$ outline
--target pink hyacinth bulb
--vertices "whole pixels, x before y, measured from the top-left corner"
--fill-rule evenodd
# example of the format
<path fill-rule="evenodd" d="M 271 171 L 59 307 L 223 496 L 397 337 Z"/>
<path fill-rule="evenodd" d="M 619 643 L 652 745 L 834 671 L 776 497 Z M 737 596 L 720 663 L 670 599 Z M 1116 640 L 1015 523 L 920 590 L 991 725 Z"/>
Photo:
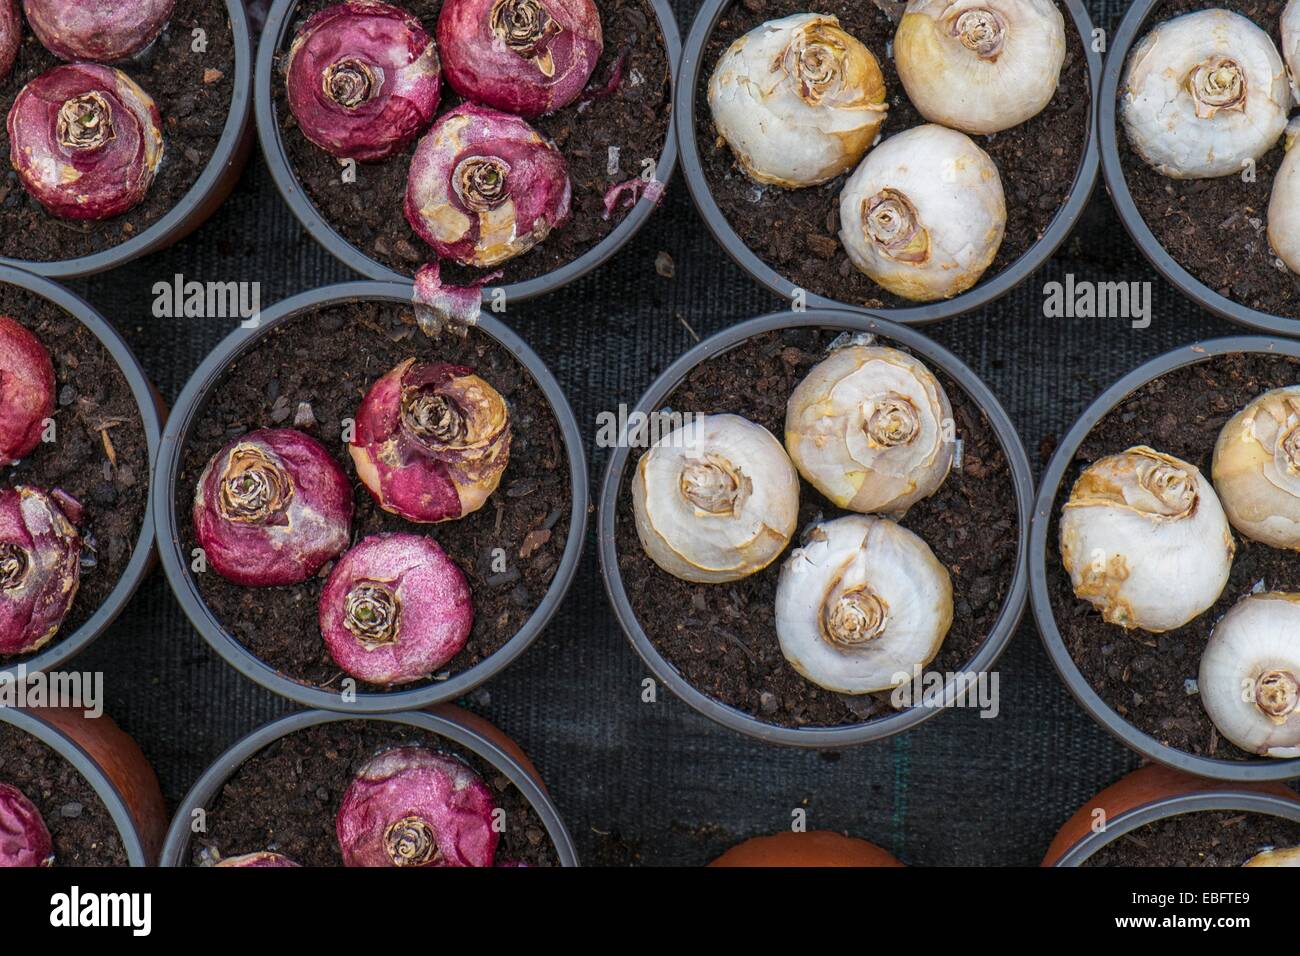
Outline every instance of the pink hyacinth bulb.
<path fill-rule="evenodd" d="M 161 163 L 164 150 L 161 115 L 152 98 L 126 74 L 113 68 L 91 64 L 58 65 L 29 82 L 18 95 L 7 118 L 12 164 L 27 191 L 53 215 L 73 220 L 102 220 L 123 214 L 138 205 L 145 197 Z"/>
<path fill-rule="evenodd" d="M 177 0 L 23 0 L 24 11 L 33 31 L 46 49 L 63 60 L 111 63 L 128 59 L 143 51 L 160 35 L 173 13 Z"/>
<path fill-rule="evenodd" d="M 503 397 L 489 384 L 467 368 L 439 362 L 419 362 L 410 358 L 379 379 L 370 389 L 357 412 L 354 438 L 349 448 L 359 477 L 383 509 L 414 522 L 434 523 L 458 518 L 478 510 L 496 489 L 509 460 L 511 433 L 509 409 Z"/>
<path fill-rule="evenodd" d="M 49 353 L 33 333 L 10 317 L 0 315 L 0 467 L 13 464 L 25 458 L 35 450 L 41 440 L 45 421 L 52 416 L 54 409 L 55 377 Z"/>
<path fill-rule="evenodd" d="M 470 589 L 462 571 L 432 539 L 412 534 L 394 533 L 370 536 L 349 551 L 336 564 L 321 595 L 319 607 L 320 628 L 329 651 L 338 666 L 360 680 L 379 685 L 396 685 L 422 679 L 452 659 L 465 646 L 474 618 Z"/>
<path fill-rule="evenodd" d="M 15 0 L 0 0 L 0 84 L 7 80 L 16 60 L 22 42 L 22 26 Z"/>
<path fill-rule="evenodd" d="M 268 851 L 263 851 L 227 858 L 216 864 L 218 868 L 299 868 L 299 864 L 282 855 Z"/>
<path fill-rule="evenodd" d="M 0 868 L 28 868 L 54 865 L 53 846 L 50 834 L 36 806 L 19 790 L 10 784 L 0 783 Z"/>
<path fill-rule="evenodd" d="M 379 162 L 406 146 L 432 122 L 439 104 L 441 63 L 434 42 L 415 17 L 395 7 L 369 0 L 353 0 L 326 8 L 312 17 L 292 42 L 287 69 L 288 102 L 302 132 L 311 142 L 338 158 Z"/>
<path fill-rule="evenodd" d="M 493 862 L 499 837 L 492 823 L 496 804 L 486 783 L 460 760 L 418 747 L 403 747 L 380 754 L 366 763 L 345 794 L 336 819 L 336 832 L 346 867 L 440 867 L 461 866 L 490 867 Z"/>
<path fill-rule="evenodd" d="M 228 444 L 210 460 L 197 484 L 192 515 L 197 538 L 209 564 L 223 577 L 242 586 L 255 587 L 297 584 L 315 575 L 326 562 L 343 552 L 349 543 L 353 503 L 350 483 L 341 468 L 318 441 L 294 429 L 267 429 L 254 431 Z"/>
<path fill-rule="evenodd" d="M 410 168 L 405 210 L 409 225 L 443 258 L 479 268 L 488 268 L 527 252 L 570 217 L 572 188 L 565 159 L 553 145 L 519 117 L 466 103 L 442 117 L 418 145 Z"/>
<path fill-rule="evenodd" d="M 595 69 L 604 48 L 600 16 L 593 0 L 444 0 L 436 31 L 449 84 L 463 97 L 484 106 L 533 118 L 567 106 L 579 97 Z"/>
<path fill-rule="evenodd" d="M 48 643 L 58 632 L 74 600 L 79 586 L 82 539 L 76 527 L 82 519 L 81 504 L 60 491 L 49 493 L 28 485 L 0 490 L 0 656 L 32 653 Z"/>

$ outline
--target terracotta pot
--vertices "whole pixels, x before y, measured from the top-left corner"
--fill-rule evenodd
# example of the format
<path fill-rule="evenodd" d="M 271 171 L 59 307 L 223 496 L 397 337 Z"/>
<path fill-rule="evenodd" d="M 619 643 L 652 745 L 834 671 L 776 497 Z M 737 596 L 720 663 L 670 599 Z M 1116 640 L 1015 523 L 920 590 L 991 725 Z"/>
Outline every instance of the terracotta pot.
<path fill-rule="evenodd" d="M 905 865 L 885 850 L 869 842 L 830 831 L 784 832 L 768 836 L 752 838 L 731 848 L 711 863 L 710 867 L 901 867 Z"/>

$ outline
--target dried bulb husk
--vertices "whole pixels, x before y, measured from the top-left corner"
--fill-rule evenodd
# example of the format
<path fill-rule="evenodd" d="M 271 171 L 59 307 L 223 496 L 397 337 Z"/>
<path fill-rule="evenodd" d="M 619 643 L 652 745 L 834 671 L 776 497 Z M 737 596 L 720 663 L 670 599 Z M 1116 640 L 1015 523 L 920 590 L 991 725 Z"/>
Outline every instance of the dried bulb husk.
<path fill-rule="evenodd" d="M 1165 176 L 1178 179 L 1209 178 L 1240 173 L 1249 161 L 1257 160 L 1277 143 L 1286 126 L 1291 93 L 1282 59 L 1268 34 L 1244 16 L 1223 10 L 1203 10 L 1160 23 L 1135 47 L 1129 58 L 1120 92 L 1122 121 L 1129 140 L 1141 159 Z"/>
<path fill-rule="evenodd" d="M 1018 125 L 1039 114 L 1055 94 L 1064 60 L 1066 43 L 1064 18 L 1053 0 L 910 0 L 894 38 L 894 59 L 910 100 L 928 121 L 973 134 L 992 134 Z"/>
<path fill-rule="evenodd" d="M 1077 596 L 1092 603 L 1109 623 L 1158 633 L 1183 626 L 1215 604 L 1227 582 L 1235 547 L 1225 514 L 1211 484 L 1195 466 L 1142 445 L 1094 462 L 1078 477 L 1060 518 L 1061 557 Z"/>
<path fill-rule="evenodd" d="M 836 506 L 861 513 L 885 513 L 901 517 L 910 506 L 934 493 L 947 477 L 954 456 L 950 434 L 952 411 L 943 387 L 924 364 L 905 352 L 882 346 L 852 345 L 837 350 L 811 370 L 792 393 L 787 406 L 785 437 L 787 451 L 802 476 Z"/>
<path fill-rule="evenodd" d="M 1236 746 L 1249 753 L 1276 758 L 1300 758 L 1300 610 L 1300 593 L 1265 592 L 1248 596 L 1229 610 L 1214 628 L 1201 660 L 1198 684 L 1202 704 L 1219 732 Z"/>
<path fill-rule="evenodd" d="M 1213 483 L 1232 527 L 1249 538 L 1280 549 L 1300 550 L 1300 385 L 1270 391 L 1258 397 L 1230 419 L 1221 430 L 1215 448 L 1212 471 Z"/>
<path fill-rule="evenodd" d="M 1295 138 L 1300 132 L 1300 117 L 1291 121 L 1286 131 L 1286 153 L 1274 179 L 1267 216 L 1267 234 L 1271 247 L 1292 273 L 1300 274 L 1300 151 L 1294 148 Z M 1296 42 L 1300 46 L 1300 38 Z"/>
<path fill-rule="evenodd" d="M 776 597 L 776 630 L 784 656 L 799 673 L 817 685 L 839 693 L 861 694 L 891 689 L 935 658 L 951 625 L 953 613 L 952 589 L 949 574 L 922 539 L 886 518 L 851 515 L 816 525 L 782 566 Z"/>
<path fill-rule="evenodd" d="M 824 183 L 854 167 L 875 141 L 887 113 L 884 78 L 875 56 L 858 40 L 843 30 L 836 17 L 807 13 L 766 22 L 735 41 L 719 61 L 708 85 L 708 98 L 715 125 L 748 175 L 758 182 L 793 189 Z"/>
<path fill-rule="evenodd" d="M 950 298 L 976 284 L 997 255 L 1005 231 L 1006 210 L 1001 178 L 991 158 L 963 133 L 936 125 L 922 125 L 891 137 L 871 151 L 846 183 L 840 198 L 841 240 L 853 265 L 891 293 L 913 301 L 932 301 Z"/>
<path fill-rule="evenodd" d="M 1249 867 L 1300 867 L 1300 847 L 1291 847 L 1287 848 L 1276 848 L 1263 851 L 1253 857 L 1242 866 Z"/>
<path fill-rule="evenodd" d="M 637 532 L 647 555 L 664 570 L 680 579 L 702 583 L 721 583 L 740 579 L 765 568 L 781 554 L 794 534 L 798 516 L 798 476 L 783 447 L 765 428 L 733 414 L 698 416 L 663 438 L 641 457 L 634 472 L 631 488 Z"/>

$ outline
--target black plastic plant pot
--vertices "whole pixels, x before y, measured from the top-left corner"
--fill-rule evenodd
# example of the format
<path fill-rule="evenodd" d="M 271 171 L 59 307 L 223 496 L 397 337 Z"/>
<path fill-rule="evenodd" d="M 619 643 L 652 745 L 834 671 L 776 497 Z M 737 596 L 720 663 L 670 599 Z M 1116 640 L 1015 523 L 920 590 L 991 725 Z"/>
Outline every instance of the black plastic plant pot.
<path fill-rule="evenodd" d="M 1030 588 L 1033 611 L 1043 643 L 1055 667 L 1072 694 L 1097 723 L 1126 746 L 1159 764 L 1206 778 L 1244 782 L 1285 780 L 1300 777 L 1300 759 L 1257 758 L 1234 760 L 1192 753 L 1165 744 L 1117 712 L 1095 689 L 1069 651 L 1054 608 L 1049 573 L 1062 573 L 1057 543 L 1048 539 L 1055 531 L 1057 501 L 1067 490 L 1081 447 L 1096 427 L 1137 391 L 1172 372 L 1236 354 L 1300 359 L 1300 342 L 1249 336 L 1217 339 L 1184 346 L 1145 363 L 1104 390 L 1063 437 L 1040 481 L 1030 535 Z M 1186 666 L 1189 678 L 1196 676 L 1200 651 Z M 1117 625 L 1105 625 L 1114 629 L 1116 641 L 1131 640 Z M 1215 611 L 1208 610 L 1194 621 L 1212 621 Z M 1224 421 L 1239 409 L 1221 409 Z M 1238 593 L 1230 581 L 1223 597 Z M 1106 449 L 1105 454 L 1124 452 L 1126 446 Z M 1100 611 L 1087 610 L 1101 622 Z M 1204 454 L 1213 451 L 1213 438 Z"/>
<path fill-rule="evenodd" d="M 403 275 L 348 240 L 312 201 L 295 170 L 283 139 L 275 85 L 285 83 L 276 61 L 290 46 L 303 17 L 296 15 L 300 0 L 275 0 L 264 29 L 264 40 L 258 49 L 255 98 L 256 123 L 264 155 L 281 195 L 310 235 L 337 259 L 366 278 L 390 282 L 409 282 L 410 275 Z M 490 282 L 484 286 L 484 298 L 503 295 L 507 301 L 522 302 L 560 289 L 603 265 L 636 235 L 660 202 L 644 195 L 609 234 L 575 259 L 545 274 L 499 286 Z M 676 19 L 667 0 L 650 0 L 665 45 L 671 82 L 675 82 L 681 45 Z M 668 185 L 677 164 L 678 150 L 675 125 L 669 121 L 666 137 L 655 167 L 655 178 Z M 454 94 L 444 80 L 440 115 Z M 437 258 L 435 252 L 416 239 L 431 262 Z M 399 218 L 404 214 L 399 196 L 392 213 Z"/>
<path fill-rule="evenodd" d="M 88 718 L 80 712 L 67 709 L 23 710 L 4 706 L 0 711 L 0 722 L 31 736 L 55 752 L 84 778 L 106 809 L 119 837 L 129 866 L 138 867 L 155 866 L 166 826 L 165 807 L 156 776 L 136 744 L 109 717 Z"/>
<path fill-rule="evenodd" d="M 685 43 L 678 78 L 674 112 L 684 177 L 693 199 L 710 231 L 729 256 L 755 280 L 788 302 L 802 301 L 812 308 L 864 308 L 860 303 L 840 301 L 802 288 L 761 259 L 736 231 L 713 194 L 706 175 L 697 130 L 699 92 L 715 65 L 705 53 L 711 37 L 736 0 L 704 0 Z M 1045 229 L 1019 258 L 995 275 L 991 275 L 951 299 L 892 308 L 872 306 L 869 312 L 903 324 L 924 324 L 967 313 L 986 305 L 1015 289 L 1045 263 L 1072 232 L 1094 191 L 1099 166 L 1095 110 L 1090 106 L 1086 113 L 1088 130 L 1070 192 Z M 1088 95 L 1096 102 L 1102 69 L 1101 57 L 1093 48 L 1093 25 L 1083 0 L 1064 0 L 1069 11 L 1067 31 L 1073 26 L 1081 39 L 1086 59 Z M 886 138 L 900 131 L 886 122 L 883 133 Z"/>
<path fill-rule="evenodd" d="M 151 502 L 154 521 L 159 530 L 161 562 L 179 602 L 196 629 L 225 661 L 254 682 L 302 705 L 359 714 L 413 710 L 460 697 L 509 665 L 537 638 L 563 601 L 580 562 L 588 504 L 588 483 L 584 450 L 578 426 L 561 388 L 540 358 L 510 329 L 490 315 L 484 314 L 472 331 L 511 355 L 518 375 L 530 379 L 558 427 L 559 468 L 567 474 L 571 495 L 566 541 L 538 603 L 509 640 L 471 667 L 432 683 L 386 691 L 363 689 L 347 700 L 338 687 L 296 679 L 264 661 L 233 636 L 207 602 L 191 569 L 192 552 L 182 535 L 192 531 L 193 485 L 182 487 L 179 480 L 187 444 L 194 439 L 203 411 L 225 375 L 280 327 L 305 314 L 359 304 L 413 308 L 412 284 L 358 282 L 320 289 L 291 298 L 264 312 L 256 328 L 241 328 L 231 333 L 199 366 L 179 396 L 162 437 Z M 458 521 L 427 525 L 404 523 L 405 530 L 437 539 Z M 509 469 L 495 495 L 509 495 Z M 389 369 L 366 368 L 371 382 Z M 412 326 L 406 327 L 415 342 L 424 337 Z M 477 620 L 481 616 L 478 595 L 473 595 Z M 284 590 L 273 588 L 248 588 L 247 592 Z M 350 461 L 346 469 L 350 479 L 354 474 Z M 310 331 L 310 337 L 331 333 Z M 483 511 L 494 509 L 490 499 Z M 356 494 L 370 498 L 363 488 Z"/>
<path fill-rule="evenodd" d="M 453 708 L 445 711 L 398 713 L 358 718 L 344 714 L 319 711 L 298 712 L 263 726 L 233 745 L 206 770 L 178 806 L 163 848 L 161 866 L 180 867 L 192 865 L 195 820 L 210 809 L 228 782 L 249 759 L 274 743 L 293 734 L 332 723 L 362 719 L 372 724 L 391 725 L 396 729 L 422 731 L 444 740 L 448 750 L 478 759 L 504 777 L 520 792 L 544 827 L 560 866 L 579 866 L 576 848 L 538 773 L 514 743 L 484 721 Z"/>
<path fill-rule="evenodd" d="M 132 351 L 116 330 L 83 299 L 53 282 L 8 266 L 0 265 L 0 287 L 10 286 L 42 300 L 72 317 L 91 333 L 111 359 L 128 387 L 143 429 L 148 461 L 141 463 L 145 473 L 136 476 L 139 483 L 148 482 L 157 453 L 165 411 L 161 400 Z M 149 508 L 144 508 L 139 528 L 117 582 L 90 617 L 69 633 L 59 633 L 43 648 L 31 655 L 0 658 L 0 675 L 16 670 L 20 664 L 29 675 L 55 670 L 86 648 L 110 627 L 129 602 L 155 563 L 154 527 Z M 64 411 L 56 402 L 55 420 L 57 424 Z M 77 601 L 85 598 L 84 579 Z M 39 446 L 32 458 L 42 454 Z M 16 480 L 22 481 L 21 467 Z"/>
<path fill-rule="evenodd" d="M 747 320 L 700 343 L 667 368 L 628 413 L 628 422 L 645 421 L 671 404 L 667 399 L 712 360 L 733 354 L 755 338 L 771 332 L 801 334 L 814 332 L 837 337 L 843 334 L 869 336 L 875 344 L 904 348 L 960 389 L 971 409 L 988 423 L 989 443 L 1005 458 L 1009 505 L 1016 526 L 1007 533 L 1014 541 L 1014 558 L 1009 555 L 1004 596 L 990 615 L 993 623 L 959 670 L 966 675 L 988 673 L 1010 640 L 1023 615 L 1028 593 L 1027 548 L 1033 485 L 1028 459 L 1014 426 L 989 388 L 958 358 L 914 329 L 853 311 L 816 309 L 805 312 L 785 312 Z M 877 714 L 860 722 L 799 727 L 765 720 L 702 691 L 659 649 L 635 611 L 629 593 L 654 583 L 627 581 L 620 566 L 619 528 L 627 473 L 646 450 L 633 441 L 620 441 L 611 456 L 601 490 L 598 523 L 600 558 L 605 587 L 620 624 L 634 648 L 657 679 L 698 712 L 728 728 L 765 742 L 811 748 L 834 749 L 880 740 L 912 728 L 936 714 L 943 707 L 920 704 Z M 955 672 L 943 673 L 946 699 L 953 700 Z M 759 573 L 766 574 L 780 568 L 789 554 L 788 550 Z M 743 403 L 717 411 L 749 417 Z M 808 526 L 797 527 L 792 548 Z M 801 498 L 815 493 L 804 483 Z M 672 410 L 683 414 L 697 409 L 683 407 Z M 700 585 L 724 590 L 732 585 Z M 786 399 L 778 396 L 783 411 Z"/>
<path fill-rule="evenodd" d="M 242 174 L 252 150 L 254 134 L 252 120 L 253 44 L 243 0 L 225 0 L 233 44 L 234 70 L 228 116 L 212 155 L 196 181 L 172 208 L 149 226 L 110 248 L 69 259 L 46 261 L 0 257 L 0 264 L 15 266 L 40 275 L 58 279 L 69 279 L 102 273 L 176 244 L 203 225 L 227 199 Z M 59 228 L 58 221 L 51 216 L 49 228 Z"/>
<path fill-rule="evenodd" d="M 1132 195 L 1120 156 L 1120 139 L 1125 134 L 1119 129 L 1118 108 L 1119 89 L 1131 48 L 1147 27 L 1155 25 L 1153 15 L 1164 0 L 1133 0 L 1112 39 L 1102 78 L 1099 103 L 1099 132 L 1102 168 L 1106 188 L 1126 230 L 1156 270 L 1199 306 L 1229 321 L 1271 334 L 1300 335 L 1300 321 L 1259 311 L 1231 300 L 1203 283 L 1175 260 L 1165 249 L 1147 224 Z M 1260 208 L 1268 206 L 1265 198 Z"/>

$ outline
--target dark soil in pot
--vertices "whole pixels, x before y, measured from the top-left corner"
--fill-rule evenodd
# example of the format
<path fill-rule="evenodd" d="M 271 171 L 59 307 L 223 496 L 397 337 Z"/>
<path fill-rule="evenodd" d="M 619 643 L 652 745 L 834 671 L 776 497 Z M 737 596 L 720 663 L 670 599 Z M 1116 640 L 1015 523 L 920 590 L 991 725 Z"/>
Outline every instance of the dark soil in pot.
<path fill-rule="evenodd" d="M 302 427 L 332 452 L 354 483 L 353 543 L 380 531 L 406 531 L 430 535 L 467 575 L 475 611 L 474 627 L 464 648 L 437 676 L 443 677 L 468 669 L 491 655 L 516 634 L 541 601 L 560 563 L 567 539 L 572 495 L 561 429 L 544 394 L 525 368 L 503 347 L 481 331 L 470 329 L 464 339 L 449 333 L 434 341 L 417 330 L 411 308 L 387 303 L 349 303 L 305 313 L 272 330 L 223 374 L 191 426 L 178 480 L 176 506 L 185 555 L 197 547 L 191 516 L 192 495 L 205 464 L 228 440 L 260 427 L 293 427 L 300 403 L 309 403 L 316 425 Z M 435 525 L 416 525 L 381 510 L 358 479 L 342 438 L 342 419 L 353 417 L 364 394 L 379 377 L 410 357 L 467 365 L 496 388 L 510 404 L 513 433 L 510 461 L 499 486 L 482 509 L 463 518 Z M 319 631 L 318 600 L 332 562 L 315 578 L 297 586 L 249 589 L 230 583 L 211 570 L 196 576 L 202 597 L 223 626 L 255 656 L 292 679 L 324 687 L 334 686 L 344 675 L 330 657 Z M 492 569 L 492 551 L 504 548 L 509 569 L 501 574 Z"/>
<path fill-rule="evenodd" d="M 376 753 L 402 746 L 421 746 L 459 758 L 479 774 L 493 792 L 498 805 L 506 810 L 506 822 L 496 854 L 497 863 L 522 862 L 530 866 L 558 866 L 558 857 L 539 815 L 520 791 L 491 765 L 432 733 L 388 722 L 352 721 L 321 724 L 284 736 L 245 762 L 220 789 L 207 813 L 207 833 L 196 835 L 191 845 L 192 864 L 203 865 L 241 854 L 273 849 L 304 866 L 342 866 L 335 828 L 338 807 L 357 770 Z"/>
<path fill-rule="evenodd" d="M 1263 850 L 1300 845 L 1300 823 L 1265 814 L 1227 810 L 1193 812 L 1165 818 L 1143 826 L 1108 843 L 1081 865 L 1089 867 L 1239 867 Z"/>
<path fill-rule="evenodd" d="M 1176 262 L 1211 289 L 1240 304 L 1270 314 L 1300 318 L 1300 278 L 1283 268 L 1268 244 L 1266 220 L 1274 179 L 1285 153 L 1281 142 L 1257 162 L 1255 182 L 1246 183 L 1239 175 L 1184 181 L 1167 178 L 1145 164 L 1130 146 L 1121 122 L 1117 134 L 1118 152 L 1128 187 L 1141 216 L 1159 243 Z M 1148 18 L 1143 36 L 1159 23 L 1185 13 L 1216 8 L 1241 13 L 1267 32 L 1280 49 L 1280 19 L 1285 0 L 1179 0 L 1158 5 Z"/>
<path fill-rule="evenodd" d="M 44 743 L 12 725 L 0 723 L 0 781 L 15 786 L 38 808 L 52 837 L 57 866 L 125 867 L 129 863 L 117 828 L 108 810 L 88 781 L 72 765 Z"/>
<path fill-rule="evenodd" d="M 1047 584 L 1054 616 L 1064 643 L 1078 669 L 1101 698 L 1128 722 L 1167 746 L 1198 756 L 1240 760 L 1257 759 L 1219 737 L 1197 694 L 1189 694 L 1187 682 L 1197 680 L 1200 659 L 1215 622 L 1261 580 L 1269 590 L 1300 590 L 1300 564 L 1294 554 L 1253 542 L 1234 532 L 1237 548 L 1229 582 L 1215 606 L 1182 628 L 1161 634 L 1125 630 L 1105 622 L 1092 605 L 1075 597 L 1059 555 L 1059 513 L 1081 471 L 1092 461 L 1142 443 L 1193 464 L 1209 479 L 1215 442 L 1225 421 L 1261 393 L 1300 381 L 1300 360 L 1284 356 L 1242 353 L 1216 357 L 1168 373 L 1143 386 L 1101 420 L 1084 441 L 1060 484 L 1048 533 Z"/>
<path fill-rule="evenodd" d="M 8 163 L 11 143 L 0 123 L 0 151 L 8 173 L 0 184 L 0 257 L 46 262 L 77 258 L 111 249 L 153 225 L 176 206 L 199 178 L 215 151 L 227 121 L 232 94 L 235 62 L 234 41 L 225 4 L 214 0 L 179 0 L 169 26 L 155 44 L 137 59 L 118 66 L 155 99 L 164 120 L 165 155 L 158 174 L 143 202 L 120 217 L 96 222 L 77 222 L 52 216 L 26 192 Z M 43 47 L 24 22 L 24 40 L 12 75 L 0 88 L 0 108 L 6 117 L 18 93 L 31 80 L 62 62 Z M 203 29 L 209 42 L 205 53 L 192 50 L 194 29 Z"/>
<path fill-rule="evenodd" d="M 636 618 L 660 653 L 699 691 L 766 722 L 783 726 L 831 726 L 861 723 L 893 713 L 888 692 L 853 697 L 824 690 L 799 675 L 784 659 L 775 632 L 775 590 L 785 555 L 759 573 L 733 583 L 716 585 L 686 583 L 661 570 L 643 551 L 635 527 L 629 484 L 642 451 L 633 449 L 623 478 L 616 531 L 620 571 Z M 940 652 L 926 671 L 962 671 L 992 630 L 1009 589 L 1015 567 L 1018 527 L 1014 482 L 994 430 L 974 400 L 942 370 L 926 362 L 948 393 L 963 448 L 961 459 L 936 494 L 912 507 L 901 524 L 923 538 L 952 576 L 955 619 Z M 840 333 L 832 329 L 794 329 L 762 334 L 696 367 L 662 404 L 679 412 L 740 414 L 782 438 L 788 397 Z M 846 514 L 801 480 L 799 530 L 813 522 Z"/>
<path fill-rule="evenodd" d="M 44 299 L 18 287 L 0 284 L 0 314 L 8 315 L 32 331 L 50 354 L 56 377 L 56 441 L 42 444 L 25 460 L 12 468 L 0 468 L 3 487 L 25 484 L 66 491 L 84 505 L 82 570 L 78 594 L 59 632 L 47 648 L 73 632 L 96 612 L 118 583 L 131 558 L 139 536 L 147 504 L 149 481 L 148 444 L 140 412 L 126 377 L 97 337 L 72 315 Z M 0 667 L 16 663 L 24 658 L 0 656 Z"/>
<path fill-rule="evenodd" d="M 854 267 L 839 242 L 839 195 L 849 173 L 819 187 L 792 190 L 760 185 L 748 178 L 714 126 L 707 98 L 708 77 L 733 40 L 764 22 L 809 10 L 800 0 L 749 0 L 732 4 L 705 45 L 696 104 L 696 137 L 707 184 L 718 206 L 741 240 L 765 263 L 796 286 L 829 299 L 876 308 L 896 308 L 916 305 L 882 289 Z M 992 278 L 1018 260 L 1046 230 L 1068 197 L 1086 146 L 1091 103 L 1085 50 L 1065 4 L 1058 3 L 1066 22 L 1067 50 L 1057 93 L 1042 113 L 1020 126 L 989 137 L 972 137 L 997 164 L 1006 196 L 1007 228 L 999 253 L 983 278 Z M 830 0 L 816 5 L 816 12 L 838 16 L 842 27 L 863 42 L 877 58 L 885 77 L 889 111 L 881 135 L 886 138 L 927 122 L 909 102 L 888 50 L 897 26 L 875 4 L 853 0 Z"/>
<path fill-rule="evenodd" d="M 616 95 L 597 98 L 586 105 L 575 104 L 529 123 L 554 141 L 566 158 L 573 187 L 573 213 L 570 221 L 529 252 L 499 266 L 504 285 L 547 274 L 579 258 L 613 230 L 628 212 L 622 207 L 607 221 L 604 217 L 604 196 L 610 186 L 640 175 L 644 158 L 657 163 L 666 141 L 671 114 L 670 62 L 649 0 L 604 0 L 599 4 L 605 51 L 594 73 L 592 84 L 604 84 L 616 60 L 625 53 L 624 77 Z M 309 142 L 299 131 L 286 99 L 284 72 L 287 62 L 287 45 L 278 58 L 273 80 L 275 103 L 289 163 L 307 195 L 327 221 L 352 245 L 394 271 L 409 276 L 436 255 L 409 226 L 403 213 L 409 167 L 416 143 L 382 163 L 358 165 L 356 183 L 344 184 L 339 161 Z M 419 18 L 433 36 L 443 0 L 402 0 L 397 4 Z M 331 4 L 334 0 L 305 0 L 296 6 L 290 39 L 310 15 Z M 491 273 L 445 263 L 443 281 L 468 283 Z M 439 115 L 461 101 L 444 81 Z M 609 148 L 620 150 L 618 171 L 609 174 Z"/>

